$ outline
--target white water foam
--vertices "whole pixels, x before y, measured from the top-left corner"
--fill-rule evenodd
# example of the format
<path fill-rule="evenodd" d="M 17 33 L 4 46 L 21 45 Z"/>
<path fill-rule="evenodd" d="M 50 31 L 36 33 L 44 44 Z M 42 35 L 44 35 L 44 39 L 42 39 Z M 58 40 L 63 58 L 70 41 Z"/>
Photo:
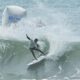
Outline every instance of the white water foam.
<path fill-rule="evenodd" d="M 63 55 L 65 50 L 67 49 L 67 43 L 69 42 L 80 41 L 80 40 L 79 36 L 75 36 L 75 34 L 69 27 L 68 29 L 66 25 L 67 21 L 67 15 L 63 13 L 50 10 L 45 7 L 43 9 L 40 7 L 41 5 L 40 3 L 39 9 L 43 11 L 45 10 L 46 14 L 45 13 L 46 17 L 45 16 L 37 17 L 30 17 L 30 18 L 28 17 L 27 19 L 23 19 L 19 22 L 18 22 L 16 26 L 14 24 L 8 27 L 0 27 L 0 38 L 3 39 L 9 39 L 13 40 L 14 39 L 23 41 L 27 41 L 25 34 L 27 34 L 33 39 L 37 37 L 40 38 L 46 38 L 48 41 L 50 45 L 49 52 L 47 56 L 47 58 L 54 56 L 56 56 L 52 58 L 55 59 L 57 59 L 59 55 L 60 56 Z M 38 27 L 38 23 L 42 26 L 40 27 Z M 38 22 L 42 21 L 41 23 Z M 44 12 L 43 13 L 44 15 Z M 43 25 L 44 24 L 46 25 Z"/>

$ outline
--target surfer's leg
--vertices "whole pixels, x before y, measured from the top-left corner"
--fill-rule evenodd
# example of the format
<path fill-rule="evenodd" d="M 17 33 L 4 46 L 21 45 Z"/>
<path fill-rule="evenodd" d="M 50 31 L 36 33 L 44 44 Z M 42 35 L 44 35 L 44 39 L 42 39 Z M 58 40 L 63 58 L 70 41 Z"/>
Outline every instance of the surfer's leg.
<path fill-rule="evenodd" d="M 45 55 L 44 52 L 39 49 L 35 48 L 34 50 L 41 52 L 44 56 Z"/>
<path fill-rule="evenodd" d="M 33 49 L 30 48 L 30 50 L 34 58 L 37 60 L 37 59 L 35 55 Z"/>

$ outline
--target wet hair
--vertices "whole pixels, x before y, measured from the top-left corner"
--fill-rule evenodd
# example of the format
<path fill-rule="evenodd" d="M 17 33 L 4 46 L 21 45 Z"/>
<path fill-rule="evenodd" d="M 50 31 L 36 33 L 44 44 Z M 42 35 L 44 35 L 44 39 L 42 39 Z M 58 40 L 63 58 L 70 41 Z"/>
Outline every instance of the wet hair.
<path fill-rule="evenodd" d="M 39 41 L 38 40 L 37 37 L 34 41 L 35 42 Z"/>

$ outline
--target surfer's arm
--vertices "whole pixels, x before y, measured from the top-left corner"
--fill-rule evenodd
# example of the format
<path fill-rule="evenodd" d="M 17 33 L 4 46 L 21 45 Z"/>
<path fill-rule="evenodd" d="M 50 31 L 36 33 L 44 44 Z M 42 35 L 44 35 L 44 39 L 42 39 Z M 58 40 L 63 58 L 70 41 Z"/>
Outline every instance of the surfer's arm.
<path fill-rule="evenodd" d="M 38 43 L 37 46 L 38 49 L 40 47 Z"/>
<path fill-rule="evenodd" d="M 27 39 L 30 40 L 32 39 L 26 34 Z"/>

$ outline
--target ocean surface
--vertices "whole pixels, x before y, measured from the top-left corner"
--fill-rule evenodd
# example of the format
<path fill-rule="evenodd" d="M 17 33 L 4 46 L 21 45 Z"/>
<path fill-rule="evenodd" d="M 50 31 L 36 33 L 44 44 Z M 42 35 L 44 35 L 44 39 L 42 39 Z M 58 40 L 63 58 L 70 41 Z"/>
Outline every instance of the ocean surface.
<path fill-rule="evenodd" d="M 80 0 L 0 0 L 0 80 L 80 80 Z M 6 27 L 2 26 L 2 14 L 6 6 L 8 6 L 9 5 L 15 5 L 20 6 L 26 9 L 27 11 L 27 16 L 16 24 L 16 27 L 13 23 L 11 26 Z M 29 49 L 29 41 L 26 37 L 26 34 L 33 39 L 38 38 L 39 40 L 40 49 L 46 54 L 45 58 L 37 63 L 30 66 L 27 65 L 34 60 L 34 57 L 32 55 L 32 54 Z M 35 53 L 37 57 L 38 58 L 40 54 L 39 52 L 35 51 Z"/>

